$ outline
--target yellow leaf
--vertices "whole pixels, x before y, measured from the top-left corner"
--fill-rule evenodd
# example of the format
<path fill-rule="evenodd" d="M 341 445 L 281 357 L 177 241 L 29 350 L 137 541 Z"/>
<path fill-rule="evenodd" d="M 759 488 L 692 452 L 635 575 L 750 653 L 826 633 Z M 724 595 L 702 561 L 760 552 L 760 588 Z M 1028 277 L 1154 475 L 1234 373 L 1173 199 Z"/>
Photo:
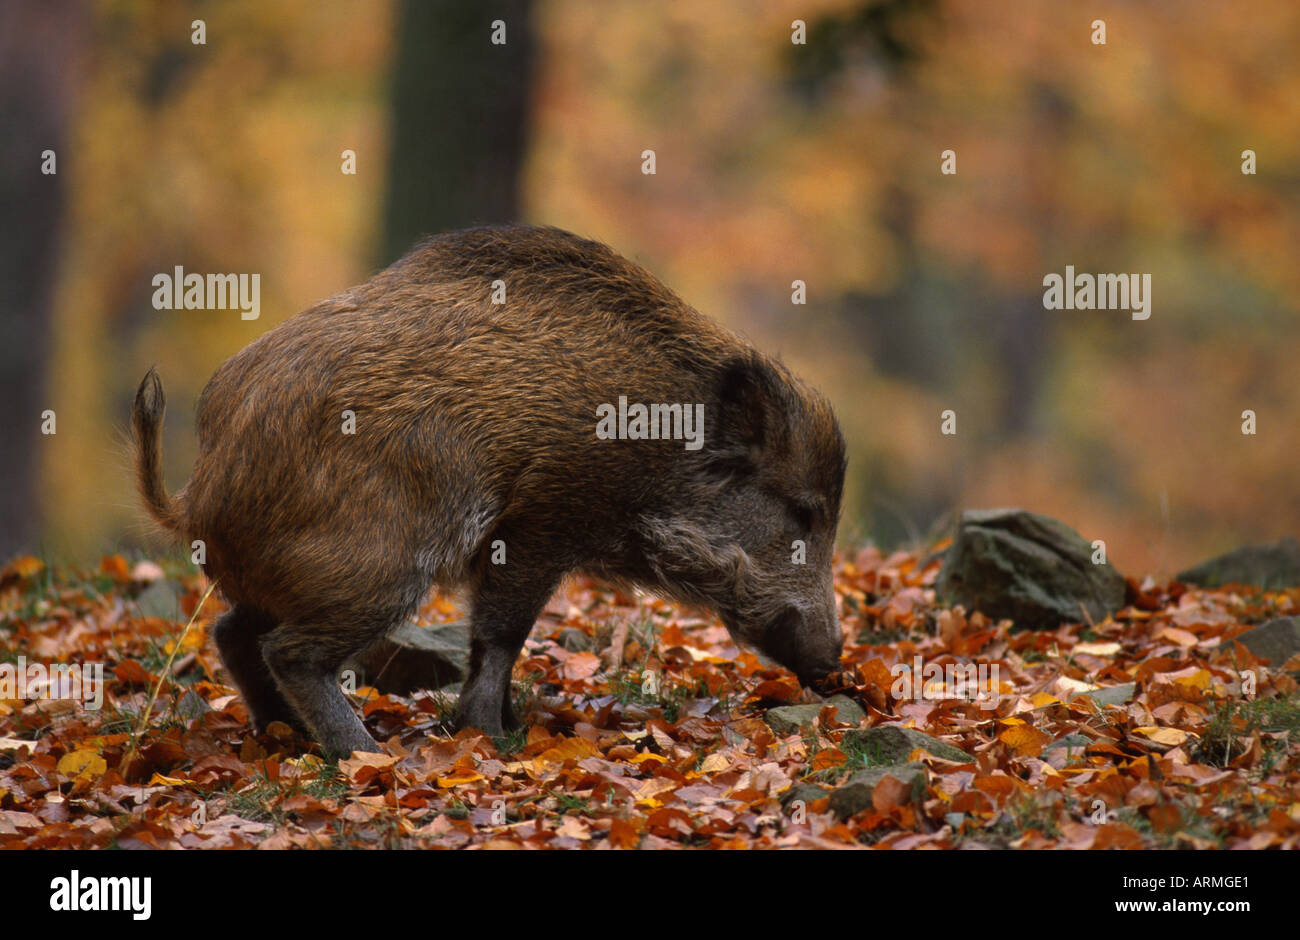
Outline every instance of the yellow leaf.
<path fill-rule="evenodd" d="M 187 633 L 180 639 L 184 640 L 180 645 L 181 650 L 186 653 L 198 651 L 204 647 L 206 640 L 204 632 L 199 630 L 194 630 Z M 176 650 L 177 643 L 174 639 L 168 641 L 164 647 L 164 652 L 170 654 Z"/>
<path fill-rule="evenodd" d="M 1212 675 L 1208 670 L 1201 668 L 1190 675 L 1178 677 L 1174 681 L 1176 685 L 1185 686 L 1205 691 L 1209 691 L 1212 680 Z"/>
<path fill-rule="evenodd" d="M 66 776 L 87 777 L 96 777 L 106 772 L 107 768 L 106 762 L 96 751 L 88 749 L 74 751 L 64 755 L 57 763 L 57 770 Z"/>
<path fill-rule="evenodd" d="M 680 648 L 685 650 L 691 657 L 694 662 L 702 662 L 714 664 L 725 664 L 730 662 L 730 660 L 709 653 L 691 646 L 683 645 Z"/>
<path fill-rule="evenodd" d="M 666 763 L 667 759 L 661 755 L 642 752 L 633 757 L 630 762 L 634 764 L 639 764 L 648 761 L 656 761 L 660 763 Z"/>
<path fill-rule="evenodd" d="M 1035 708 L 1040 708 L 1048 705 L 1060 703 L 1060 699 L 1046 692 L 1041 691 L 1031 696 L 1031 701 Z"/>
<path fill-rule="evenodd" d="M 148 786 L 160 785 L 175 786 L 184 786 L 192 781 L 190 781 L 180 778 L 166 776 L 158 773 L 154 773 L 148 782 Z"/>
<path fill-rule="evenodd" d="M 315 755 L 307 754 L 299 758 L 289 758 L 284 763 L 288 765 L 304 771 L 311 772 L 319 771 L 324 765 L 323 759 Z"/>

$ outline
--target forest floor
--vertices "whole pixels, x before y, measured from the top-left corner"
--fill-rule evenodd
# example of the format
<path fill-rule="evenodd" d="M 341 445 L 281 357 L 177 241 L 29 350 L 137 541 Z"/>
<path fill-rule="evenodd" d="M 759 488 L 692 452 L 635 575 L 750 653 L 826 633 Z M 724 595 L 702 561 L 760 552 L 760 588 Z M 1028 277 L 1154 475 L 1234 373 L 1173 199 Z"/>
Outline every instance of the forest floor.
<path fill-rule="evenodd" d="M 386 752 L 327 762 L 311 742 L 279 724 L 257 737 L 206 633 L 223 607 L 215 594 L 199 606 L 208 584 L 199 574 L 109 555 L 94 572 L 72 572 L 23 557 L 0 572 L 0 847 L 170 848 L 297 847 L 668 848 L 877 847 L 1300 848 L 1300 702 L 1295 676 L 1226 640 L 1273 617 L 1300 614 L 1300 589 L 1276 592 L 1129 583 L 1129 605 L 1101 623 L 1029 633 L 936 603 L 933 586 L 940 564 L 927 552 L 889 555 L 866 548 L 836 561 L 836 582 L 846 639 L 838 690 L 861 706 L 856 730 L 832 707 L 774 710 L 809 700 L 792 675 L 737 647 L 719 621 L 660 600 L 575 579 L 550 602 L 516 667 L 515 703 L 527 726 L 506 739 L 445 730 L 455 698 L 438 692 L 393 697 L 362 686 L 351 697 Z M 32 663 L 103 664 L 102 707 L 47 696 Z M 947 678 L 900 685 L 901 665 L 978 663 L 998 668 L 978 699 Z M 911 727 L 958 749 L 885 755 L 861 729 Z M 181 619 L 143 616 L 136 599 L 161 579 L 180 585 Z M 827 795 L 866 770 L 902 762 L 853 802 Z M 422 624 L 456 618 L 454 602 L 432 596 L 421 610 Z M 810 718 L 803 727 L 773 726 L 775 713 Z M 21 666 L 26 696 L 12 693 Z"/>

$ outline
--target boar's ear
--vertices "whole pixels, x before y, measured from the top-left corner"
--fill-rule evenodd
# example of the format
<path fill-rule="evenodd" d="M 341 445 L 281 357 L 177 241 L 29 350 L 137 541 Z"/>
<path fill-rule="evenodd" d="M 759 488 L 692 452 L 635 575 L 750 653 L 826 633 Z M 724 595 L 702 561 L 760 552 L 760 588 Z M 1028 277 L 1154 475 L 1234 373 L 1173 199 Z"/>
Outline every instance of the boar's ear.
<path fill-rule="evenodd" d="M 765 454 L 781 444 L 785 437 L 785 412 L 783 404 L 786 390 L 769 365 L 756 357 L 746 357 L 727 362 L 720 371 L 716 386 L 717 406 L 717 419 L 714 425 L 715 446 L 710 449 L 720 470 L 730 473 L 752 471 L 762 462 Z"/>

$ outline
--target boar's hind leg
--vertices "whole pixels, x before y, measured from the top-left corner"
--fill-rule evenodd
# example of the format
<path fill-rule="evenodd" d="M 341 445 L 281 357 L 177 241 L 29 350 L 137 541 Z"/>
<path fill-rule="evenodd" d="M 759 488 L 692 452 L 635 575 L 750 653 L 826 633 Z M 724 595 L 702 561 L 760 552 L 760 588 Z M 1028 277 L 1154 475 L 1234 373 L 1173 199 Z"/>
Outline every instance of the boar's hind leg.
<path fill-rule="evenodd" d="M 349 621 L 345 626 L 285 624 L 268 634 L 262 642 L 262 653 L 281 691 L 307 724 L 322 747 L 330 756 L 346 756 L 356 750 L 374 752 L 380 749 L 350 705 L 339 686 L 338 673 L 344 662 L 363 649 L 383 631 L 383 626 L 373 630 L 358 627 Z"/>
<path fill-rule="evenodd" d="M 257 733 L 264 732 L 272 721 L 281 721 L 302 729 L 303 724 L 279 690 L 263 657 L 260 644 L 263 636 L 276 627 L 277 621 L 266 612 L 238 603 L 220 618 L 213 631 L 214 637 L 222 662 L 238 689 L 250 714 L 250 720 Z"/>
<path fill-rule="evenodd" d="M 537 618 L 558 582 L 562 572 L 545 570 L 512 559 L 508 565 L 489 565 L 474 598 L 469 673 L 458 700 L 456 722 L 458 728 L 478 728 L 494 736 L 519 726 L 510 701 L 511 676 L 516 659 Z"/>

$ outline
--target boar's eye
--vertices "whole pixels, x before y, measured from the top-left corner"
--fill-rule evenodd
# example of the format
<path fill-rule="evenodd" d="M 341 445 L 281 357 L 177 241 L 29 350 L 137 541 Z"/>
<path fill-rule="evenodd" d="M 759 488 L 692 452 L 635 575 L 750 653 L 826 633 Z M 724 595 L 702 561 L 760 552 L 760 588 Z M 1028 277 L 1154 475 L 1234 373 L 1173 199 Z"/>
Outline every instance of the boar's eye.
<path fill-rule="evenodd" d="M 810 502 L 803 500 L 791 500 L 787 507 L 791 518 L 799 532 L 811 532 L 815 524 L 817 513 L 816 507 Z"/>

